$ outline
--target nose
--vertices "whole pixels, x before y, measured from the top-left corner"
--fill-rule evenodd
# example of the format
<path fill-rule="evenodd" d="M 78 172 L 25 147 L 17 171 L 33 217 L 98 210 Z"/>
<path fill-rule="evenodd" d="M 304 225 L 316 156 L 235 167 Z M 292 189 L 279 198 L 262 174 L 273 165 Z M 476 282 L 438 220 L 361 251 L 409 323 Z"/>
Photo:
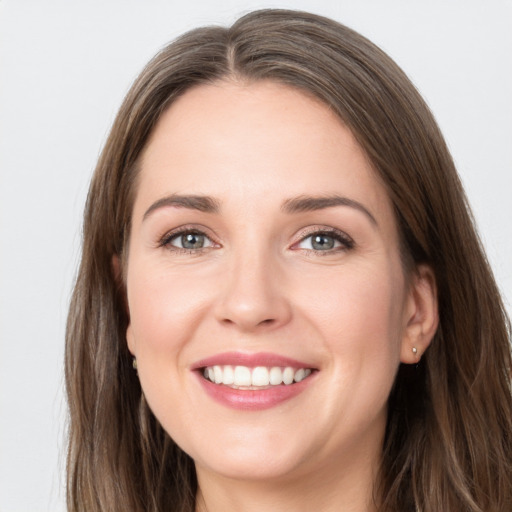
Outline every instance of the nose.
<path fill-rule="evenodd" d="M 226 275 L 221 278 L 222 282 L 221 291 L 215 310 L 217 320 L 225 325 L 235 327 L 241 331 L 248 332 L 253 332 L 261 330 L 272 330 L 287 324 L 290 320 L 292 315 L 292 309 L 286 293 L 286 288 L 282 272 L 277 262 L 273 260 L 268 254 L 245 254 L 233 260 L 226 270 Z"/>

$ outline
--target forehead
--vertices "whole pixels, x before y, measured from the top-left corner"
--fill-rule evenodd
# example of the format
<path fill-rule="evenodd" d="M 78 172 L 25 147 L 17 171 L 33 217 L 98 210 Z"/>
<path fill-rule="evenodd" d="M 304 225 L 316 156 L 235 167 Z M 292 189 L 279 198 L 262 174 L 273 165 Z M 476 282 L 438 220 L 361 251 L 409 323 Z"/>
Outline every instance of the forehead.
<path fill-rule="evenodd" d="M 333 111 L 321 102 L 302 92 L 285 85 L 265 81 L 248 84 L 221 82 L 193 87 L 172 104 L 159 121 L 143 153 L 136 208 L 167 194 L 204 194 L 228 201 L 236 198 L 261 205 L 300 195 L 319 195 L 342 194 L 370 205 L 380 215 L 382 209 L 390 209 L 388 196 L 367 158 L 350 131 Z"/>

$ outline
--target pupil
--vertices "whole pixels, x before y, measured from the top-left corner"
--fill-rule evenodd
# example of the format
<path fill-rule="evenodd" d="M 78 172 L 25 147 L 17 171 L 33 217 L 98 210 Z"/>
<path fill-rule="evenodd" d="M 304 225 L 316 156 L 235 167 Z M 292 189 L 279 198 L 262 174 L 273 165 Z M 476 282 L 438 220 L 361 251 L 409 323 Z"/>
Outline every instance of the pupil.
<path fill-rule="evenodd" d="M 183 248 L 190 249 L 196 249 L 204 247 L 204 235 L 193 233 L 189 233 L 182 236 L 182 244 Z"/>
<path fill-rule="evenodd" d="M 334 246 L 334 240 L 332 237 L 325 235 L 315 235 L 313 238 L 312 242 L 312 246 L 314 249 L 325 250 L 332 249 Z"/>

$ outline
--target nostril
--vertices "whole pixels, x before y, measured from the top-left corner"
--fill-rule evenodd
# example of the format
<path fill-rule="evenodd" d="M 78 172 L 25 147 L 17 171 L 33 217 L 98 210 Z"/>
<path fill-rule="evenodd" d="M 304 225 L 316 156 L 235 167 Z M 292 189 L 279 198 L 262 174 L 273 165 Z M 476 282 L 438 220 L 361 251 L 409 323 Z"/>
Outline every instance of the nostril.
<path fill-rule="evenodd" d="M 234 289 L 229 288 L 220 296 L 215 308 L 214 314 L 218 321 L 226 327 L 232 327 L 236 326 L 243 330 L 252 330 L 258 328 L 270 329 L 286 323 L 291 319 L 291 310 L 290 305 L 286 299 L 278 290 L 272 290 L 270 286 L 263 289 L 259 290 L 245 290 L 240 288 Z"/>

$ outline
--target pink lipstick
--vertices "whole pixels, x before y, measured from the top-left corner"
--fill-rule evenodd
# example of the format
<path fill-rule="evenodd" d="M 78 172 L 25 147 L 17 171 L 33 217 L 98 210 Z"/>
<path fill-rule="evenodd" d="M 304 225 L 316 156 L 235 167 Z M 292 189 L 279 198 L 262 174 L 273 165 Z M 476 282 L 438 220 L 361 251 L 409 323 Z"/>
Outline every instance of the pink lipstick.
<path fill-rule="evenodd" d="M 192 365 L 191 369 L 195 372 L 200 383 L 207 394 L 218 402 L 232 408 L 250 410 L 258 410 L 270 408 L 294 397 L 306 389 L 313 381 L 318 370 L 309 363 L 271 353 L 264 353 L 248 354 L 240 352 L 229 352 L 216 355 L 199 361 Z"/>

